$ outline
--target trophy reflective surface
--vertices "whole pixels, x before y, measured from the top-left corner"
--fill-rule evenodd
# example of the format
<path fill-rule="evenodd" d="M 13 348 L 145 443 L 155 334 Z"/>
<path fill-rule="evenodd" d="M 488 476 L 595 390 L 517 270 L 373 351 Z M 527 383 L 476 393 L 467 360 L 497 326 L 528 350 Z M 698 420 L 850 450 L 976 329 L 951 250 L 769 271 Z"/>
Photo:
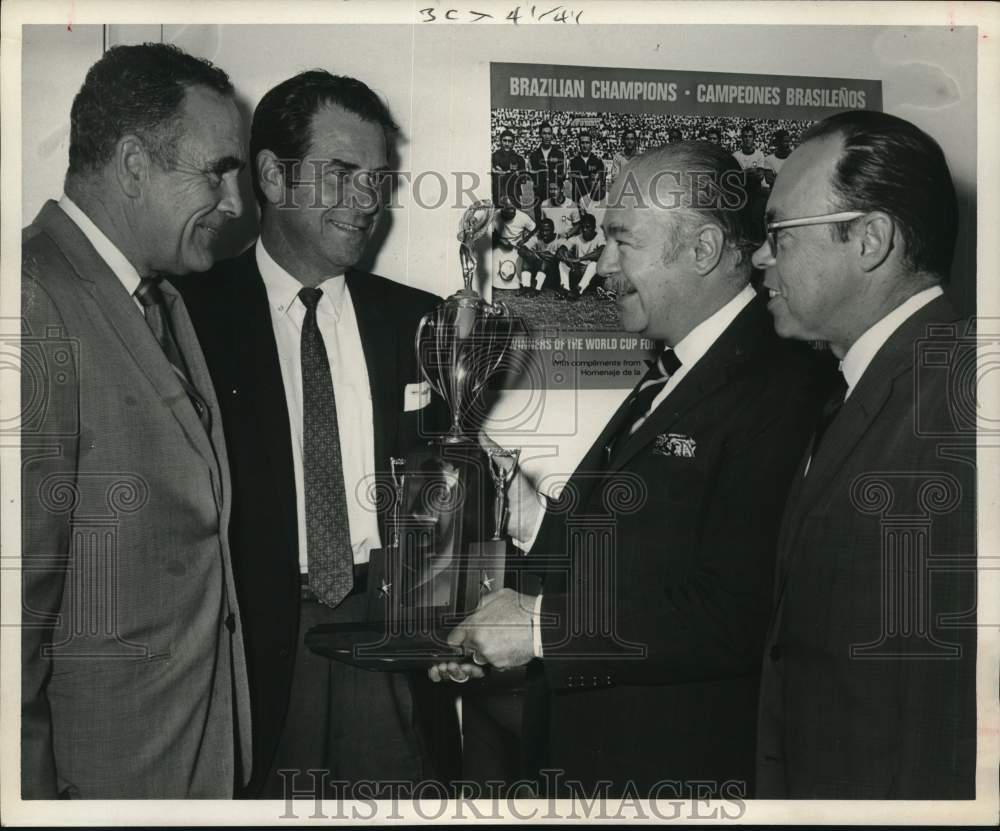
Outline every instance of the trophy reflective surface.
<path fill-rule="evenodd" d="M 480 201 L 465 211 L 458 235 L 464 286 L 421 319 L 415 337 L 416 358 L 423 378 L 448 406 L 449 426 L 441 437 L 405 458 L 391 459 L 391 508 L 381 550 L 371 551 L 368 581 L 368 620 L 356 626 L 333 625 L 316 627 L 307 634 L 306 643 L 315 652 L 371 669 L 403 670 L 426 666 L 462 653 L 445 642 L 447 631 L 476 608 L 483 596 L 504 586 L 506 491 L 510 476 L 501 456 L 517 457 L 509 451 L 483 452 L 477 440 L 484 413 L 483 392 L 504 361 L 513 335 L 513 319 L 503 303 L 488 303 L 472 288 L 477 266 L 473 245 L 492 226 L 494 210 L 490 201 Z"/>

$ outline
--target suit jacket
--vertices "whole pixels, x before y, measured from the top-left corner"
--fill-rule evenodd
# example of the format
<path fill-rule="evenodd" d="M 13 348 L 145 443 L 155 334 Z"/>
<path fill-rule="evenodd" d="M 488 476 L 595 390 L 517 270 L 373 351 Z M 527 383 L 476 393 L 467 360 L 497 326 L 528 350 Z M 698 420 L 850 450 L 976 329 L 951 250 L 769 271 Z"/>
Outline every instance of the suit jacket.
<path fill-rule="evenodd" d="M 586 195 L 590 194 L 590 177 L 596 174 L 599 185 L 598 191 L 593 196 L 599 200 L 605 196 L 605 174 L 606 168 L 604 162 L 596 153 L 592 152 L 586 161 L 579 155 L 573 157 L 570 162 L 570 175 L 572 183 L 573 200 L 578 203 Z"/>
<path fill-rule="evenodd" d="M 520 206 L 520 186 L 526 166 L 524 157 L 514 151 L 508 151 L 499 148 L 491 154 L 492 197 L 495 204 L 499 204 L 502 198 L 510 199 L 514 205 Z"/>
<path fill-rule="evenodd" d="M 79 229 L 53 201 L 47 203 L 24 235 L 22 273 L 24 333 L 22 453 L 23 473 L 22 795 L 26 798 L 54 798 L 58 793 L 85 798 L 230 798 L 237 778 L 251 769 L 249 697 L 227 533 L 232 494 L 220 414 L 203 357 L 182 301 L 169 284 L 162 288 L 191 380 L 211 410 L 212 428 L 208 435 L 137 305 Z"/>
<path fill-rule="evenodd" d="M 564 151 L 556 145 L 551 145 L 547 162 L 539 145 L 528 156 L 527 165 L 532 178 L 536 201 L 539 203 L 548 197 L 548 182 L 555 181 L 561 185 L 566 176 L 566 160 Z"/>
<path fill-rule="evenodd" d="M 762 298 L 754 299 L 632 436 L 621 440 L 608 464 L 604 448 L 623 423 L 628 401 L 615 415 L 550 508 L 528 560 L 545 574 L 542 607 L 543 660 L 531 669 L 543 670 L 549 693 L 545 712 L 537 681 L 526 716 L 526 732 L 547 732 L 548 744 L 535 759 L 590 787 L 606 779 L 619 794 L 633 785 L 644 796 L 660 780 L 676 780 L 680 789 L 701 779 L 715 795 L 748 795 L 752 781 L 759 663 L 767 627 L 775 542 L 786 490 L 812 428 L 817 409 L 816 368 L 811 351 L 777 339 Z M 545 790 L 560 789 L 551 778 Z"/>
<path fill-rule="evenodd" d="M 882 346 L 824 436 L 806 477 L 798 471 L 781 529 L 776 584 L 776 610 L 765 655 L 761 689 L 758 772 L 759 796 L 766 798 L 936 799 L 974 797 L 976 705 L 975 696 L 975 422 L 967 414 L 975 412 L 975 340 L 943 297 L 917 311 Z"/>
<path fill-rule="evenodd" d="M 217 264 L 211 272 L 177 280 L 191 312 L 222 406 L 222 414 L 230 455 L 234 494 L 233 516 L 230 529 L 238 594 L 247 613 L 244 618 L 253 711 L 255 768 L 248 792 L 254 793 L 269 769 L 285 719 L 297 639 L 300 599 L 296 497 L 288 411 L 266 291 L 252 247 L 237 257 Z M 372 393 L 376 473 L 389 475 L 389 457 L 403 456 L 421 443 L 421 435 L 441 425 L 436 406 L 404 412 L 404 387 L 419 380 L 413 337 L 420 317 L 439 303 L 439 297 L 370 274 L 348 271 L 346 279 L 359 327 Z"/>

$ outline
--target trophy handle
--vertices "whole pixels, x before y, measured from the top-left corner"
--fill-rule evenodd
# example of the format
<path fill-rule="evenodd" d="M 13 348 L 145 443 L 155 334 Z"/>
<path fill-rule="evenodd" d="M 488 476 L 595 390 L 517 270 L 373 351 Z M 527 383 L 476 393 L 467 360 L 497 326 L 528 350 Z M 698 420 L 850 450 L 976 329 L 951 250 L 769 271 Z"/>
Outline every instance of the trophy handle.
<path fill-rule="evenodd" d="M 503 336 L 508 342 L 500 348 L 496 350 L 495 345 L 500 336 L 494 329 L 490 334 L 490 345 L 486 354 L 490 356 L 490 362 L 487 368 L 482 374 L 480 382 L 474 387 L 470 398 L 474 400 L 490 380 L 501 364 L 509 349 L 509 342 L 508 333 Z M 483 305 L 487 317 L 500 318 L 510 323 L 511 317 L 508 306 L 500 301 Z"/>
<path fill-rule="evenodd" d="M 442 398 L 446 398 L 440 386 L 434 382 L 427 372 L 424 363 L 421 359 L 420 350 L 421 338 L 424 330 L 431 317 L 436 315 L 437 310 L 435 309 L 422 316 L 417 327 L 414 339 L 414 346 L 416 354 L 417 365 L 423 378 L 436 393 Z"/>
<path fill-rule="evenodd" d="M 497 301 L 488 306 L 488 313 L 496 317 L 500 317 L 512 326 L 511 314 L 508 307 L 505 303 Z M 509 350 L 510 338 L 506 336 L 512 333 L 507 332 L 505 335 L 507 342 L 501 349 L 497 350 L 497 356 L 488 373 L 492 376 L 499 367 L 503 360 Z M 493 334 L 495 339 L 496 333 Z"/>

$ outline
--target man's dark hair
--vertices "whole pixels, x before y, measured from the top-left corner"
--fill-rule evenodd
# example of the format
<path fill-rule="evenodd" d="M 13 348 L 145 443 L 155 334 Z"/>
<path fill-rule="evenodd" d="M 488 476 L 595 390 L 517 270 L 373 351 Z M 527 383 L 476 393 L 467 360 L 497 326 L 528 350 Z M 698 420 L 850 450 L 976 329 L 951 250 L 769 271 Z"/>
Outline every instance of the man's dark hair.
<path fill-rule="evenodd" d="M 366 121 L 380 125 L 388 136 L 399 130 L 384 102 L 366 84 L 352 77 L 334 75 L 321 68 L 300 73 L 269 90 L 258 103 L 252 119 L 250 142 L 250 153 L 254 190 L 259 203 L 264 206 L 266 200 L 259 185 L 256 159 L 261 150 L 270 150 L 279 160 L 292 162 L 304 160 L 313 139 L 312 130 L 313 117 L 324 106 L 337 106 Z"/>
<path fill-rule="evenodd" d="M 721 139 L 721 131 L 717 128 L 711 127 L 706 130 L 706 137 L 714 135 Z"/>
<path fill-rule="evenodd" d="M 506 129 L 501 132 L 499 137 L 501 140 L 506 137 L 509 137 L 512 141 L 515 140 L 514 134 L 510 129 Z"/>
<path fill-rule="evenodd" d="M 787 130 L 783 129 L 779 129 L 774 132 L 773 136 L 773 140 L 775 144 L 781 139 L 787 138 L 789 134 Z"/>
<path fill-rule="evenodd" d="M 167 169 L 176 162 L 176 145 L 180 135 L 180 115 L 187 88 L 202 86 L 226 96 L 233 95 L 233 87 L 226 73 L 206 60 L 192 56 L 172 44 L 147 43 L 138 45 L 112 47 L 90 69 L 72 104 L 68 175 L 78 175 L 98 170 L 112 158 L 116 143 L 125 135 L 133 134 L 140 138 L 156 162 Z"/>
<path fill-rule="evenodd" d="M 835 167 L 831 182 L 839 210 L 885 211 L 898 225 L 905 247 L 905 264 L 914 271 L 937 275 L 945 282 L 948 278 L 957 235 L 957 195 L 943 152 L 935 140 L 909 122 L 895 116 L 873 111 L 848 111 L 827 118 L 807 130 L 800 143 L 829 136 L 839 136 L 843 143 L 842 154 Z M 846 241 L 851 230 L 847 222 L 833 227 L 841 240 Z"/>
<path fill-rule="evenodd" d="M 543 121 L 538 128 L 539 135 L 543 129 L 547 128 L 552 130 L 552 125 L 547 121 Z"/>
<path fill-rule="evenodd" d="M 635 130 L 631 128 L 623 130 L 621 136 L 623 143 L 626 136 L 630 134 L 637 138 L 637 134 Z"/>
<path fill-rule="evenodd" d="M 596 217 L 591 213 L 585 213 L 580 217 L 581 228 L 585 226 L 590 226 L 596 228 Z"/>

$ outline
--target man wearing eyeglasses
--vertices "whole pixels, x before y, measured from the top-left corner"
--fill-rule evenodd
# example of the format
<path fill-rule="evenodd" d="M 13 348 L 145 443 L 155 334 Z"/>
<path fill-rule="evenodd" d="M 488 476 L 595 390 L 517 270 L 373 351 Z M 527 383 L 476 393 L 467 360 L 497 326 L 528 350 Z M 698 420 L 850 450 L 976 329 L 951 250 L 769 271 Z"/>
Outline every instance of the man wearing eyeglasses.
<path fill-rule="evenodd" d="M 373 233 L 381 206 L 379 187 L 388 167 L 389 144 L 397 128 L 385 104 L 361 81 L 316 70 L 296 75 L 265 94 L 255 110 L 249 142 L 254 188 L 262 210 L 260 239 L 242 255 L 218 265 L 201 286 L 193 280 L 182 285 L 220 398 L 233 472 L 232 542 L 237 589 L 244 608 L 254 734 L 254 769 L 246 797 L 287 798 L 294 792 L 331 796 L 330 783 L 399 780 L 415 782 L 434 775 L 427 736 L 447 733 L 450 723 L 423 730 L 412 684 L 425 681 L 397 673 L 370 673 L 311 654 L 303 645 L 304 634 L 316 624 L 363 619 L 369 550 L 381 547 L 379 508 L 370 497 L 377 476 L 390 470 L 390 459 L 416 447 L 432 406 L 429 385 L 419 382 L 413 346 L 415 329 L 421 316 L 437 304 L 435 296 L 355 269 Z"/>
<path fill-rule="evenodd" d="M 783 168 L 768 204 L 768 239 L 754 255 L 755 266 L 766 270 L 764 282 L 777 332 L 784 337 L 828 341 L 843 378 L 796 476 L 780 534 L 774 612 L 764 659 L 758 734 L 758 797 L 767 798 L 971 799 L 975 796 L 976 710 L 975 683 L 975 431 L 961 413 L 975 413 L 975 348 L 966 325 L 944 296 L 957 232 L 957 200 L 944 155 L 934 140 L 906 121 L 880 112 L 843 112 L 812 127 Z"/>

